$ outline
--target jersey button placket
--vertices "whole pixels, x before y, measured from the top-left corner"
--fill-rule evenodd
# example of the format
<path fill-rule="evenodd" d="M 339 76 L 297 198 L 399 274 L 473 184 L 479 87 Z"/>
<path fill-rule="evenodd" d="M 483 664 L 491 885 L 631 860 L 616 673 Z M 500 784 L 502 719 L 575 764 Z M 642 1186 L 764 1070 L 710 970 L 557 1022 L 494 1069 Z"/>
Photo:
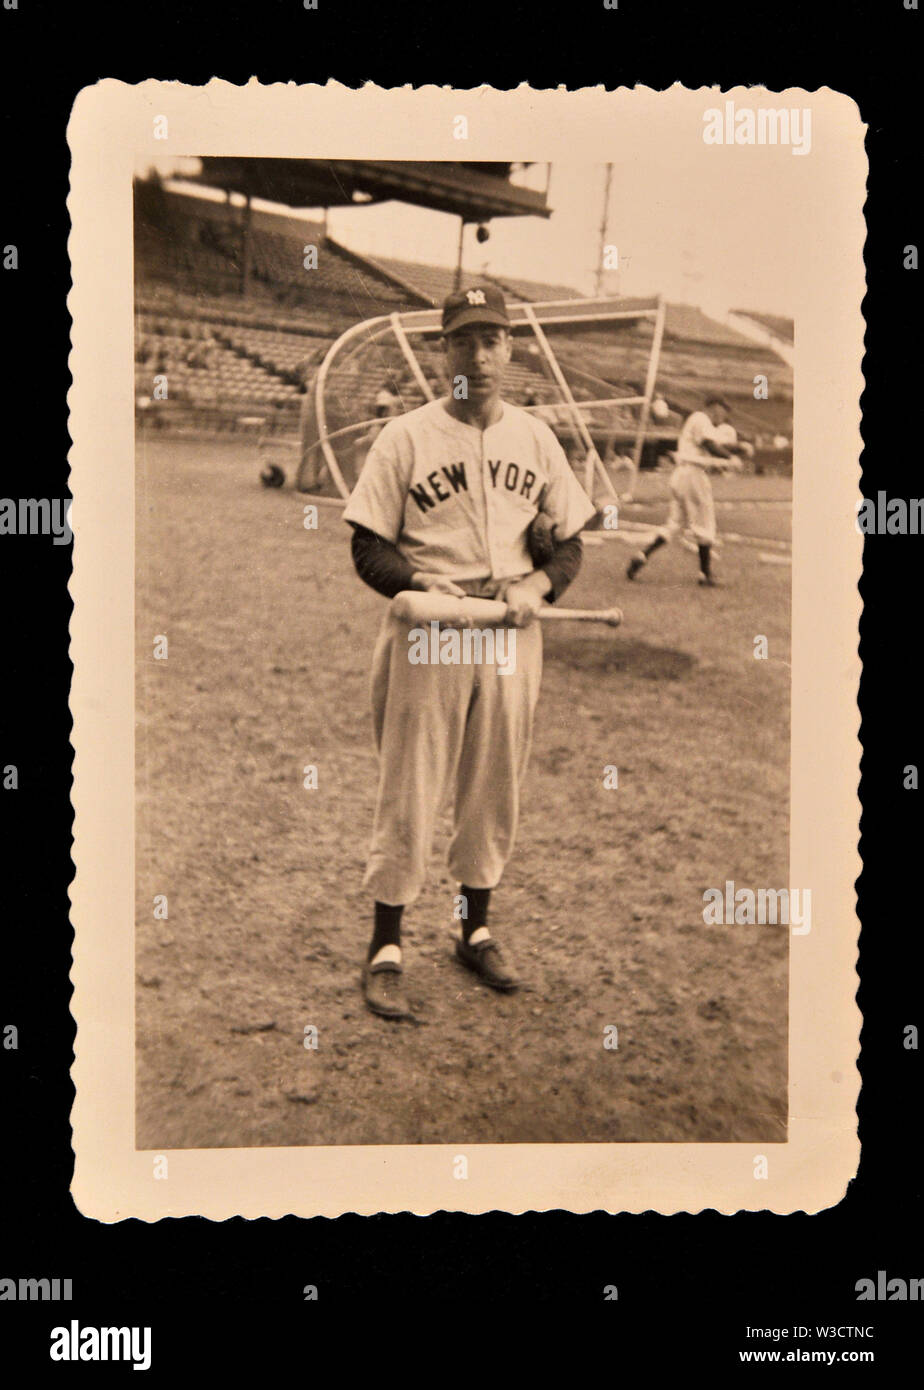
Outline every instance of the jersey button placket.
<path fill-rule="evenodd" d="M 486 439 L 488 431 L 484 430 L 481 434 L 481 471 L 485 505 L 485 546 L 491 577 L 494 577 L 496 570 L 494 548 L 494 494 L 489 482 L 488 455 L 488 449 Z"/>

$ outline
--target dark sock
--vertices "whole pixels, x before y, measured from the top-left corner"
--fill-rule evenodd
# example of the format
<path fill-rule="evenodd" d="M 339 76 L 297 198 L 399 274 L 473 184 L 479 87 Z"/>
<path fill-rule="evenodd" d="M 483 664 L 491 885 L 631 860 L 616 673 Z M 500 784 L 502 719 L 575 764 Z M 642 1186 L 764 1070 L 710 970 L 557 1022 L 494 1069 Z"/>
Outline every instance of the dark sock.
<path fill-rule="evenodd" d="M 645 547 L 643 552 L 647 558 L 656 550 L 666 543 L 664 537 L 660 536 L 654 539 L 647 547 Z"/>
<path fill-rule="evenodd" d="M 394 906 L 376 901 L 374 905 L 374 929 L 366 961 L 371 961 L 382 947 L 389 944 L 401 947 L 401 918 L 404 909 L 402 905 Z"/>
<path fill-rule="evenodd" d="M 467 914 L 461 921 L 463 939 L 466 943 L 477 928 L 487 925 L 488 909 L 492 889 L 466 887 L 463 883 L 460 888 L 460 892 L 466 903 Z"/>
<path fill-rule="evenodd" d="M 700 545 L 698 548 L 699 552 L 700 566 L 702 574 L 707 577 L 710 577 L 711 549 L 710 545 Z"/>

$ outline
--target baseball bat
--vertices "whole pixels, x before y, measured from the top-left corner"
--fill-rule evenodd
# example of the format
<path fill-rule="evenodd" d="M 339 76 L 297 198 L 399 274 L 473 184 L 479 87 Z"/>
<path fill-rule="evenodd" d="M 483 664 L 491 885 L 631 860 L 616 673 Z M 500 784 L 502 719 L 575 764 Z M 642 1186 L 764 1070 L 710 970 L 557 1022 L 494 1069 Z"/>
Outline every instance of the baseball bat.
<path fill-rule="evenodd" d="M 416 624 L 434 621 L 453 626 L 464 627 L 504 625 L 508 607 L 504 601 L 473 597 L 462 598 L 433 591 L 404 590 L 397 594 L 392 601 L 391 611 L 399 621 Z M 541 620 L 600 622 L 612 627 L 618 627 L 623 621 L 622 611 L 617 608 L 598 610 L 576 609 L 559 609 L 546 605 L 539 610 L 538 616 Z"/>

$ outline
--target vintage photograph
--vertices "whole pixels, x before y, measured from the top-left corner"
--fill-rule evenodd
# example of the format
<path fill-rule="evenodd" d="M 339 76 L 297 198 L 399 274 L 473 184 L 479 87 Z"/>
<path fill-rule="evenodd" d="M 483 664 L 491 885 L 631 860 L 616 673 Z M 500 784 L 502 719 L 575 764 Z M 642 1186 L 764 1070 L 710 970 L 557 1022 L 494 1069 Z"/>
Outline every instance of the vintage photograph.
<path fill-rule="evenodd" d="M 312 1144 L 786 1140 L 789 919 L 788 803 L 794 304 L 786 277 L 756 273 L 789 213 L 723 190 L 723 236 L 710 245 L 720 173 L 704 143 L 699 178 L 679 183 L 667 236 L 661 193 L 632 142 L 619 162 L 583 165 L 209 157 L 149 162 L 134 178 L 137 714 L 137 1139 L 140 1148 Z M 724 923 L 726 885 L 774 894 L 775 922 Z M 719 889 L 722 917 L 709 920 L 707 891 Z M 720 253 L 729 240 L 749 249 L 733 260 Z"/>
<path fill-rule="evenodd" d="M 463 92 L 149 83 L 81 93 L 69 134 L 72 149 L 75 835 L 75 1198 L 107 1218 L 396 1210 L 791 1210 L 836 1199 L 856 1167 L 857 581 L 865 157 L 857 107 L 837 93 L 792 91 Z"/>

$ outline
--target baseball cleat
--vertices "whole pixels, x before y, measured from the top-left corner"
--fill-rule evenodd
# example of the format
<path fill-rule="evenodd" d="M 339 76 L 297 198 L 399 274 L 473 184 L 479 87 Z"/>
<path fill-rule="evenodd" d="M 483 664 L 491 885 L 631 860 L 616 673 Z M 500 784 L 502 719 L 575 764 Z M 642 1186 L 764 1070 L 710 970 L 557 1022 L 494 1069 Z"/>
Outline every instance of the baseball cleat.
<path fill-rule="evenodd" d="M 505 958 L 500 946 L 493 938 L 487 937 L 475 945 L 470 944 L 460 939 L 456 941 L 455 952 L 457 959 L 479 976 L 487 984 L 493 988 L 503 991 L 512 991 L 518 987 L 519 981 L 509 962 Z"/>
<path fill-rule="evenodd" d="M 366 1003 L 370 1010 L 382 1017 L 397 1018 L 411 1017 L 405 995 L 402 967 L 394 962 L 386 960 L 377 964 L 364 966 L 362 974 L 362 987 Z"/>
<path fill-rule="evenodd" d="M 647 558 L 640 552 L 632 558 L 626 570 L 626 577 L 630 580 L 634 580 L 637 575 L 647 562 Z"/>
<path fill-rule="evenodd" d="M 721 582 L 713 576 L 700 574 L 697 582 L 702 587 L 721 587 Z"/>

